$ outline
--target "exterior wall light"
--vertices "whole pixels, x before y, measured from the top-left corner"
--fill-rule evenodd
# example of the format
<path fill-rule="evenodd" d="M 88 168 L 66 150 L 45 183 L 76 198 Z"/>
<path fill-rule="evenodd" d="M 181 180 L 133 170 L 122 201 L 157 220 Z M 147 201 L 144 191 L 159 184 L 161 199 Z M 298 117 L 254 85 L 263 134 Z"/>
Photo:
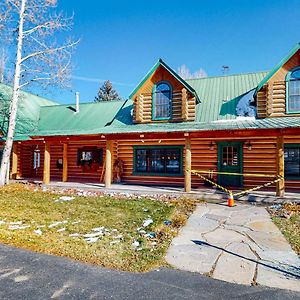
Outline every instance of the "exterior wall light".
<path fill-rule="evenodd" d="M 209 150 L 214 150 L 214 144 L 211 140 L 211 142 L 209 146 Z"/>
<path fill-rule="evenodd" d="M 251 145 L 250 141 L 248 141 L 247 146 L 248 150 L 251 151 L 252 149 L 252 143 Z"/>

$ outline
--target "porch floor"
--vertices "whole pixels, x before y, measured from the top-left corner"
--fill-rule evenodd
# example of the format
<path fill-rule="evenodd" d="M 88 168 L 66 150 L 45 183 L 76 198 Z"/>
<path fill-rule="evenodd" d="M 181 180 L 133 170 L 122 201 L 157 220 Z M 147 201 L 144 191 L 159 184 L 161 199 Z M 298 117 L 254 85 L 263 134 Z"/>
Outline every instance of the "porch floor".
<path fill-rule="evenodd" d="M 18 180 L 13 180 L 10 182 L 21 182 L 25 183 L 28 182 L 52 188 L 69 189 L 76 189 L 94 191 L 109 193 L 134 194 L 151 196 L 166 195 L 177 197 L 186 196 L 195 199 L 205 200 L 211 202 L 222 202 L 227 201 L 227 195 L 213 188 L 204 188 L 192 189 L 190 193 L 184 192 L 184 188 L 180 187 L 160 186 L 135 185 L 127 184 L 112 184 L 110 189 L 106 189 L 103 183 L 87 182 L 70 182 L 52 181 L 47 185 L 43 185 L 42 181 L 33 179 L 20 179 Z M 238 199 L 240 201 L 263 203 L 274 203 L 295 202 L 300 203 L 300 193 L 296 193 L 286 192 L 284 198 L 276 197 L 275 191 L 255 191 L 257 192 L 252 192 L 243 196 Z"/>

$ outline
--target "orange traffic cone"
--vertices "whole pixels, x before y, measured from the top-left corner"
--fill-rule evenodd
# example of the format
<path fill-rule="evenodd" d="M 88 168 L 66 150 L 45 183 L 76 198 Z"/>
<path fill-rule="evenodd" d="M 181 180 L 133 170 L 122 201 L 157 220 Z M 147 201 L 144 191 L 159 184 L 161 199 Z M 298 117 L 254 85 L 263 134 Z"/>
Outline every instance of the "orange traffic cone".
<path fill-rule="evenodd" d="M 233 207 L 234 205 L 234 200 L 233 195 L 231 192 L 228 197 L 228 207 Z"/>

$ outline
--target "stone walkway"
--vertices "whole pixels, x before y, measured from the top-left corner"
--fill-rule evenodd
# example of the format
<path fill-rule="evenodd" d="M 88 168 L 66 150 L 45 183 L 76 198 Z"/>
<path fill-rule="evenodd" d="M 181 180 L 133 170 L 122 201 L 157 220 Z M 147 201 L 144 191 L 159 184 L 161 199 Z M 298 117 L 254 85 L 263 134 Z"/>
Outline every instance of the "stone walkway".
<path fill-rule="evenodd" d="M 235 283 L 251 285 L 260 285 L 300 291 L 300 260 L 279 230 L 274 224 L 265 208 L 251 205 L 239 204 L 234 207 L 230 208 L 222 204 L 199 204 L 196 210 L 182 229 L 178 237 L 173 240 L 166 256 L 167 262 L 178 269 L 201 273 L 217 279 Z"/>

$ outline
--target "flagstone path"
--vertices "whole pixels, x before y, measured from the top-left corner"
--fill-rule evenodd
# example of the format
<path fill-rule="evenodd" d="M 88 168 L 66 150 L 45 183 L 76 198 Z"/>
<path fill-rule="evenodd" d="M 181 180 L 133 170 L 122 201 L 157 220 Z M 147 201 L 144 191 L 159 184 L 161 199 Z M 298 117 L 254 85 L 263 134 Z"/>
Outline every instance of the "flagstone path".
<path fill-rule="evenodd" d="M 277 227 L 271 220 L 269 215 L 264 207 L 242 204 L 238 204 L 234 207 L 230 208 L 222 204 L 211 204 L 207 203 L 199 205 L 179 234 L 172 242 L 166 257 L 167 262 L 178 269 L 201 273 L 213 278 L 235 283 L 251 285 L 260 285 L 300 291 L 300 260 Z"/>

